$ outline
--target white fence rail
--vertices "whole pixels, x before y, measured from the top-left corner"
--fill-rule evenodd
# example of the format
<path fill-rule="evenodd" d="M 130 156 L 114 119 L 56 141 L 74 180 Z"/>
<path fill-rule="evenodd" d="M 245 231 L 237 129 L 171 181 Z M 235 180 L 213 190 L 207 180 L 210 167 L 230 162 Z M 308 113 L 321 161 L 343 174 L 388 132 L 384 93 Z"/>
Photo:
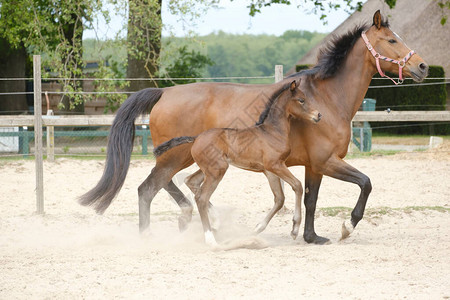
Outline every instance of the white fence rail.
<path fill-rule="evenodd" d="M 450 122 L 450 111 L 393 111 L 389 112 L 383 111 L 358 111 L 353 120 L 353 121 L 358 122 L 368 121 L 369 122 Z M 65 115 L 57 116 L 50 116 L 42 115 L 42 126 L 111 126 L 114 119 L 115 115 L 94 115 L 90 116 L 86 115 L 69 116 Z M 24 115 L 17 116 L 4 116 L 0 117 L 0 127 L 13 127 L 34 126 L 34 116 Z M 137 118 L 135 122 L 136 125 L 149 125 L 149 115 L 144 115 L 144 116 Z"/>

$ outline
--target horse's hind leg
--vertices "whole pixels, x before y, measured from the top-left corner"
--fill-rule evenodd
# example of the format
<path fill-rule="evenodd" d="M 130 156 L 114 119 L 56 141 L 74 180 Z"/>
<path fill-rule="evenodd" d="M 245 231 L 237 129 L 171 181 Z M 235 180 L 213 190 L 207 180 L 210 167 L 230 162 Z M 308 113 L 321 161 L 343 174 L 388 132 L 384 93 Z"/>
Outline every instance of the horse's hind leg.
<path fill-rule="evenodd" d="M 192 211 L 192 204 L 183 196 L 183 198 L 180 196 L 181 192 L 174 184 L 170 184 L 172 177 L 182 169 L 188 167 L 193 161 L 189 151 L 172 151 L 171 153 L 167 153 L 162 159 L 157 160 L 156 165 L 152 170 L 150 174 L 138 188 L 139 200 L 139 227 L 141 232 L 145 231 L 149 226 L 150 220 L 150 206 L 153 199 L 161 188 L 166 188 L 175 199 L 180 207 L 186 211 Z M 180 150 L 187 150 L 185 149 L 180 149 L 184 146 L 179 146 Z"/>
<path fill-rule="evenodd" d="M 283 207 L 285 198 L 281 183 L 279 177 L 272 173 L 267 171 L 264 172 L 264 173 L 268 180 L 271 189 L 274 195 L 274 205 L 270 212 L 266 216 L 260 223 L 258 223 L 255 229 L 255 233 L 259 233 L 263 231 L 267 226 L 270 221 L 277 212 Z"/>
<path fill-rule="evenodd" d="M 138 188 L 139 202 L 139 226 L 140 232 L 144 232 L 149 226 L 150 222 L 150 206 L 153 199 L 160 189 L 166 186 L 171 179 L 171 172 L 162 168 L 157 164 L 152 170 L 150 174 Z"/>
<path fill-rule="evenodd" d="M 174 184 L 172 180 L 170 180 L 168 184 L 164 187 L 167 192 L 172 196 L 179 206 L 181 210 L 181 215 L 178 220 L 178 223 L 180 231 L 182 231 L 186 229 L 188 223 L 191 221 L 193 208 L 192 204 L 185 196 L 178 187 Z"/>

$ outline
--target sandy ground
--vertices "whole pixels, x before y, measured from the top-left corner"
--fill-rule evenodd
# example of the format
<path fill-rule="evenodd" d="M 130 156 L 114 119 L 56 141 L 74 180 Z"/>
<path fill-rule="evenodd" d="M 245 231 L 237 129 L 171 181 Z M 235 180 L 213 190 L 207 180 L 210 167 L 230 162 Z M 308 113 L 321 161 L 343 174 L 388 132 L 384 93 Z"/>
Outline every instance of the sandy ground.
<path fill-rule="evenodd" d="M 348 216 L 348 209 L 356 204 L 359 187 L 324 177 L 319 197 L 315 232 L 331 239 L 332 243 L 324 246 L 308 245 L 300 238 L 294 241 L 290 236 L 294 194 L 286 187 L 286 209 L 275 217 L 264 232 L 255 238 L 250 232 L 272 205 L 272 197 L 264 176 L 231 168 L 213 197 L 221 224 L 216 236 L 221 244 L 233 243 L 242 247 L 234 250 L 213 252 L 205 244 L 197 211 L 187 232 L 179 233 L 177 221 L 179 210 L 164 190 L 159 193 L 152 204 L 151 235 L 143 238 L 138 235 L 137 188 L 155 164 L 149 160 L 133 161 L 124 188 L 104 216 L 97 216 L 91 209 L 79 206 L 75 198 L 93 187 L 102 174 L 104 162 L 60 159 L 53 163 L 44 162 L 45 216 L 35 215 L 34 161 L 0 162 L 1 186 L 0 195 L 0 299 L 199 299 L 292 299 L 296 298 L 393 299 L 450 299 L 450 153 L 448 147 L 437 153 L 410 153 L 391 156 L 349 159 L 349 163 L 368 175 L 372 179 L 373 190 L 368 202 L 366 216 L 348 239 L 339 242 L 341 224 Z M 292 171 L 303 181 L 303 167 L 293 167 Z M 194 168 L 177 175 L 178 180 Z"/>

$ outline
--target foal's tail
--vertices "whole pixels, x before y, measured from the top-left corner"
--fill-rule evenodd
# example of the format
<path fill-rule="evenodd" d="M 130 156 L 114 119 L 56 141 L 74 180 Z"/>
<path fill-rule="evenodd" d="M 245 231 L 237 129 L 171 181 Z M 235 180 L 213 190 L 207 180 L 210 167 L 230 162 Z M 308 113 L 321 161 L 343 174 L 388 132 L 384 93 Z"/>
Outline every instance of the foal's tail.
<path fill-rule="evenodd" d="M 196 137 L 187 136 L 183 136 L 181 137 L 177 137 L 163 143 L 156 147 L 153 152 L 154 152 L 155 157 L 159 157 L 160 156 L 167 151 L 177 146 L 188 143 L 192 143 L 195 141 Z"/>
<path fill-rule="evenodd" d="M 120 190 L 125 180 L 130 162 L 130 158 L 133 146 L 135 127 L 134 121 L 138 116 L 151 109 L 158 101 L 163 93 L 163 89 L 153 88 L 147 88 L 133 94 L 123 103 L 119 109 L 111 127 L 108 140 L 106 164 L 103 174 L 101 178 L 95 187 L 80 197 L 78 201 L 81 205 L 88 206 L 93 206 L 97 213 L 102 214 L 109 206 Z"/>

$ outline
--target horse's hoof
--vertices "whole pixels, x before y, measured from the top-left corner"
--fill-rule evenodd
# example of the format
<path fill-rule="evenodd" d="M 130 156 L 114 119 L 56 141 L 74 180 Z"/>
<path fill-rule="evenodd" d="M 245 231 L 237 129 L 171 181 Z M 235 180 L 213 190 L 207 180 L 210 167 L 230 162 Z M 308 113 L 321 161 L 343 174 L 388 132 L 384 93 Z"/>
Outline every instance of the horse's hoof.
<path fill-rule="evenodd" d="M 263 225 L 259 223 L 260 224 L 257 224 L 253 231 L 255 235 L 256 235 L 262 232 L 262 230 L 263 232 L 266 226 L 263 226 Z"/>
<path fill-rule="evenodd" d="M 209 211 L 209 217 L 212 230 L 217 231 L 220 229 L 221 224 L 219 216 L 216 210 L 212 208 L 210 208 Z"/>
<path fill-rule="evenodd" d="M 331 241 L 327 238 L 319 236 L 315 234 L 314 235 L 310 237 L 304 236 L 304 239 L 307 243 L 321 245 L 331 244 Z"/>
<path fill-rule="evenodd" d="M 321 245 L 326 245 L 331 244 L 331 243 L 330 239 L 324 237 L 318 236 L 317 237 L 314 241 L 314 244 Z"/>
<path fill-rule="evenodd" d="M 293 239 L 293 240 L 297 240 L 296 239 L 298 235 L 298 233 L 291 232 L 291 234 L 290 234 Z"/>
<path fill-rule="evenodd" d="M 182 232 L 186 230 L 190 221 L 186 216 L 180 216 L 178 219 L 178 223 L 179 231 Z"/>
<path fill-rule="evenodd" d="M 298 236 L 298 227 L 297 229 L 293 229 L 291 232 L 291 234 L 290 234 L 293 239 L 294 239 L 295 241 Z"/>
<path fill-rule="evenodd" d="M 211 231 L 206 231 L 205 234 L 205 241 L 206 245 L 210 247 L 213 251 L 219 251 L 220 249 L 219 244 L 217 243 L 213 234 Z"/>
<path fill-rule="evenodd" d="M 140 233 L 141 238 L 148 238 L 152 236 L 151 232 L 149 228 L 144 229 L 146 230 L 141 230 Z"/>
<path fill-rule="evenodd" d="M 342 235 L 341 240 L 348 238 L 349 235 L 354 231 L 354 227 L 352 223 L 348 220 L 347 220 L 343 222 L 341 231 Z"/>

